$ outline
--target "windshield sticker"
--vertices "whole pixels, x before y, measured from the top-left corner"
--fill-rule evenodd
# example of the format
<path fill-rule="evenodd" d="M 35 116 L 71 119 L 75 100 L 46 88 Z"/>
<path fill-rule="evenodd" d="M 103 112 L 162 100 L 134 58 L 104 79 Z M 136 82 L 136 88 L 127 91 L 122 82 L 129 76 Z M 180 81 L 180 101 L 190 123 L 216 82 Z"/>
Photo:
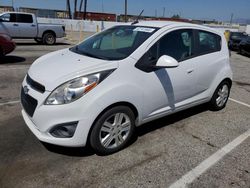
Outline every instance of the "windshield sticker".
<path fill-rule="evenodd" d="M 141 27 L 137 27 L 132 31 L 144 32 L 151 33 L 156 29 L 151 28 Z"/>

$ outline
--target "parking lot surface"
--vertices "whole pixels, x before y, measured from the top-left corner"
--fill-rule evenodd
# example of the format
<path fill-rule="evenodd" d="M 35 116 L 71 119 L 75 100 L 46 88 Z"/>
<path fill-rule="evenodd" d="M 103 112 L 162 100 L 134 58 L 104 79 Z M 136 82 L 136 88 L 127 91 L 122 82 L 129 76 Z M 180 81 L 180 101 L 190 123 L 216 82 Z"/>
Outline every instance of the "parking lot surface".
<path fill-rule="evenodd" d="M 44 46 L 28 40 L 18 40 L 16 50 L 5 58 L 0 60 L 0 180 L 0 187 L 6 187 L 10 188 L 17 187 L 109 187 L 180 187 L 184 186 L 197 188 L 206 187 L 250 187 L 250 99 L 250 58 L 233 52 L 231 58 L 231 64 L 234 74 L 233 84 L 229 101 L 225 109 L 218 112 L 210 112 L 205 104 L 149 123 L 137 128 L 138 137 L 129 147 L 117 153 L 107 156 L 99 156 L 95 154 L 88 148 L 65 148 L 40 143 L 26 126 L 21 116 L 21 106 L 19 102 L 19 95 L 22 81 L 30 65 L 39 57 L 47 53 L 72 46 L 68 40 L 61 40 L 56 46 Z"/>

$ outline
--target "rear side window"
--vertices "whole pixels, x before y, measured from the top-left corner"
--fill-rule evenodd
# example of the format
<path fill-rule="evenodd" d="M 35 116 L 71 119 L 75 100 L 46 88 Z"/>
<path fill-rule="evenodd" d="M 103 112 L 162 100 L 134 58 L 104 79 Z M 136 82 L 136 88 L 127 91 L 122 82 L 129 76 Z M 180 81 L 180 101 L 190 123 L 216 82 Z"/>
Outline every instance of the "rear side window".
<path fill-rule="evenodd" d="M 194 55 L 193 54 L 194 44 L 193 30 L 189 29 L 182 29 L 184 30 L 179 30 L 171 32 L 166 35 L 162 38 L 160 40 L 160 45 L 159 49 L 160 49 L 159 57 L 163 55 L 167 55 L 172 57 L 176 59 L 178 61 L 182 61 L 189 58 Z"/>
<path fill-rule="evenodd" d="M 22 23 L 33 23 L 33 20 L 32 15 L 22 14 L 17 14 L 17 22 Z"/>
<path fill-rule="evenodd" d="M 205 31 L 198 30 L 198 44 L 197 48 L 198 54 L 205 54 L 214 52 L 222 50 L 221 49 L 221 37 L 219 35 Z"/>

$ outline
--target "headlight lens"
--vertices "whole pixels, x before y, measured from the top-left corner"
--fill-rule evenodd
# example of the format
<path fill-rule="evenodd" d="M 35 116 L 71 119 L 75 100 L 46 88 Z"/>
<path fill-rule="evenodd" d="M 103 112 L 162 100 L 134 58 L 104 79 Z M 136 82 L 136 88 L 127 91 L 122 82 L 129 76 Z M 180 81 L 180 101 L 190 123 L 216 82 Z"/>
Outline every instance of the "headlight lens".
<path fill-rule="evenodd" d="M 72 102 L 78 99 L 91 90 L 96 86 L 112 72 L 114 70 L 108 70 L 110 71 L 105 71 L 77 78 L 67 82 L 63 84 L 54 90 L 45 101 L 45 105 L 56 105 L 67 104 Z"/>

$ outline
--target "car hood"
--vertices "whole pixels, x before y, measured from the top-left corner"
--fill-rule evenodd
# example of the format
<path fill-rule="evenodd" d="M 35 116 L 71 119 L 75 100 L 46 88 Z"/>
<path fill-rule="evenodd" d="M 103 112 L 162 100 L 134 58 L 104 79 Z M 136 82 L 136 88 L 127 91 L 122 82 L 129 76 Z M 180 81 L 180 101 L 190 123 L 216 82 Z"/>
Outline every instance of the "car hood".
<path fill-rule="evenodd" d="M 81 76 L 101 71 L 110 69 L 114 69 L 118 67 L 118 62 L 114 61 L 110 61 L 98 59 L 74 53 L 68 49 L 64 49 L 54 52 L 50 53 L 36 60 L 31 66 L 28 72 L 29 76 L 35 81 L 45 86 L 46 91 L 51 91 L 63 83 L 75 78 Z"/>

